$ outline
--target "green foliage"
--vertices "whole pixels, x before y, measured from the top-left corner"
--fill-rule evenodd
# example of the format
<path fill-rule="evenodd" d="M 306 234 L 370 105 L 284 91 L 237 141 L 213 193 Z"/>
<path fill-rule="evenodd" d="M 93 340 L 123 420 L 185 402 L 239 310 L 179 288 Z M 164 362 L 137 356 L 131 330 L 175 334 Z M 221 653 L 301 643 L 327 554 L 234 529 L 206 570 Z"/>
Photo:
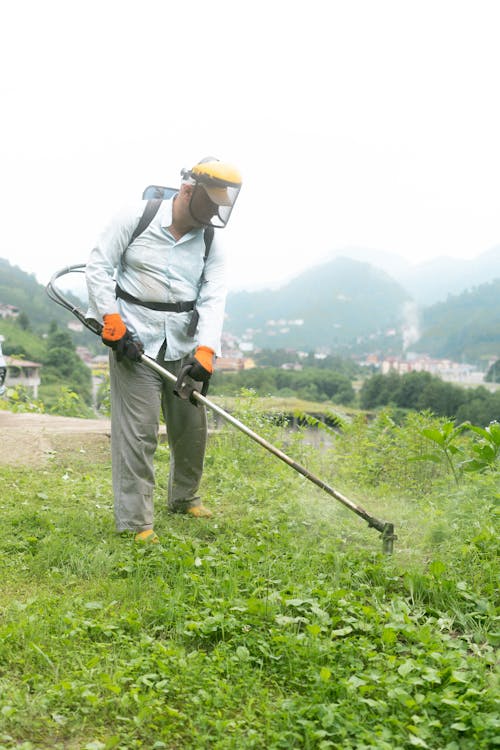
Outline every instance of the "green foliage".
<path fill-rule="evenodd" d="M 44 285 L 38 283 L 34 275 L 26 273 L 16 266 L 12 266 L 7 260 L 0 258 L 0 301 L 5 304 L 10 304 L 20 309 L 19 317 L 13 321 L 0 321 L 0 332 L 4 333 L 3 329 L 4 325 L 17 327 L 17 335 L 13 336 L 12 343 L 15 348 L 11 351 L 7 350 L 8 354 L 21 352 L 17 344 L 22 344 L 23 340 L 22 334 L 30 332 L 38 336 L 46 334 L 52 322 L 64 329 L 71 322 L 75 323 L 75 318 L 71 313 L 55 303 L 48 297 Z M 99 344 L 98 340 L 89 330 L 71 333 L 72 340 L 79 345 L 84 345 L 97 352 Z M 74 306 L 81 308 L 86 306 L 73 294 L 67 291 L 66 296 Z M 25 357 L 40 361 L 31 344 L 25 351 Z"/>
<path fill-rule="evenodd" d="M 3 303 L 12 305 L 19 308 L 22 328 L 27 320 L 35 331 L 46 329 L 52 320 L 60 320 L 64 326 L 72 317 L 70 313 L 65 311 L 53 303 L 46 294 L 44 286 L 38 283 L 34 275 L 26 273 L 16 266 L 12 266 L 8 261 L 0 258 L 0 299 Z"/>
<path fill-rule="evenodd" d="M 479 387 L 470 391 L 466 390 L 466 401 L 456 411 L 455 418 L 457 423 L 468 421 L 480 425 L 484 427 L 494 420 L 500 419 L 500 390 L 492 393 L 483 387 Z"/>
<path fill-rule="evenodd" d="M 69 333 L 53 326 L 47 340 L 47 350 L 43 372 L 43 382 L 45 388 L 41 388 L 41 393 L 52 411 L 55 405 L 51 397 L 51 391 L 47 387 L 56 384 L 61 387 L 57 389 L 57 403 L 61 406 L 65 391 L 72 390 L 85 404 L 90 405 L 92 400 L 91 385 L 91 372 L 78 356 Z"/>
<path fill-rule="evenodd" d="M 462 427 L 469 430 L 480 438 L 472 447 L 473 457 L 466 460 L 461 467 L 464 471 L 473 472 L 479 471 L 480 472 L 496 468 L 498 460 L 500 456 L 500 424 L 497 422 L 492 422 L 484 429 L 466 422 Z"/>
<path fill-rule="evenodd" d="M 163 445 L 157 453 L 157 529 L 163 543 L 156 547 L 135 547 L 130 538 L 113 533 L 108 444 L 61 444 L 44 471 L 2 467 L 2 619 L 0 623 L 0 747 L 61 750 L 72 747 L 89 750 L 194 747 L 204 750 L 287 750 L 291 748 L 433 748 L 488 750 L 498 738 L 495 619 L 497 531 L 492 513 L 493 498 L 499 499 L 497 472 L 472 473 L 467 487 L 444 489 L 413 474 L 411 486 L 394 472 L 379 496 L 356 476 L 357 491 L 367 506 L 395 522 L 398 536 L 393 557 L 382 556 L 376 533 L 243 435 L 228 427 L 211 437 L 203 488 L 205 500 L 216 511 L 213 521 L 205 523 L 164 513 L 169 454 Z M 397 425 L 388 414 L 374 423 L 353 424 L 352 433 L 337 433 L 332 449 L 311 450 L 303 433 L 291 434 L 259 413 L 256 396 L 244 393 L 238 402 L 237 417 L 315 469 L 336 459 L 347 471 L 355 457 L 348 446 L 359 437 L 365 458 L 382 450 L 390 464 L 392 450 L 406 465 L 409 452 L 427 441 L 420 429 L 433 426 L 429 416 L 412 414 L 406 426 Z"/>
<path fill-rule="evenodd" d="M 308 367 L 300 371 L 287 370 L 271 367 L 264 367 L 245 370 L 234 373 L 221 373 L 215 372 L 212 381 L 212 392 L 216 395 L 236 395 L 244 388 L 253 390 L 257 395 L 264 396 L 271 395 L 285 397 L 292 395 L 307 401 L 332 401 L 342 404 L 350 404 L 354 401 L 355 395 L 351 380 L 344 374 L 321 368 Z"/>
<path fill-rule="evenodd" d="M 22 386 L 18 386 L 14 388 L 11 387 L 7 388 L 0 402 L 0 409 L 10 411 L 16 413 L 44 413 L 45 409 L 45 403 L 41 400 L 34 399 L 30 391 L 26 388 Z"/>
<path fill-rule="evenodd" d="M 21 329 L 26 330 L 30 330 L 31 326 L 29 318 L 25 312 L 24 311 L 19 314 L 19 315 L 16 320 L 16 325 L 18 325 Z"/>
<path fill-rule="evenodd" d="M 444 381 L 437 377 L 425 372 L 413 372 L 400 375 L 393 372 L 386 375 L 375 374 L 364 381 L 359 394 L 361 409 L 372 409 L 389 405 L 403 409 L 411 409 L 419 411 L 431 410 L 435 415 L 453 419 L 457 422 L 470 421 L 485 427 L 490 421 L 500 419 L 500 391 L 491 393 L 483 387 L 466 389 Z"/>
<path fill-rule="evenodd" d="M 500 453 L 500 426 L 497 422 L 493 422 L 485 428 L 473 425 L 469 422 L 456 426 L 450 420 L 421 430 L 422 435 L 432 442 L 437 448 L 436 452 L 419 456 L 419 460 L 430 460 L 438 463 L 444 458 L 452 473 L 457 484 L 459 483 L 459 472 L 477 472 L 494 471 L 498 469 L 497 463 Z"/>
<path fill-rule="evenodd" d="M 22 358 L 37 362 L 43 362 L 46 354 L 46 341 L 39 335 L 29 330 L 22 330 L 14 321 L 4 320 L 0 320 L 0 332 L 4 337 L 5 341 L 2 344 L 3 355 Z"/>
<path fill-rule="evenodd" d="M 425 352 L 432 356 L 454 359 L 456 361 L 480 362 L 484 356 L 499 355 L 500 325 L 500 308 L 498 302 L 500 295 L 500 278 L 489 283 L 481 285 L 457 295 L 450 295 L 446 301 L 434 305 L 423 310 L 422 335 L 413 347 L 416 351 Z"/>
<path fill-rule="evenodd" d="M 22 329 L 13 321 L 0 321 L 0 332 L 5 338 L 2 348 L 5 355 L 35 361 L 43 365 L 41 372 L 41 385 L 39 389 L 39 402 L 35 409 L 40 410 L 40 403 L 44 404 L 47 411 L 64 415 L 64 403 L 70 408 L 67 416 L 91 416 L 90 405 L 92 401 L 92 378 L 90 370 L 77 355 L 72 337 L 68 331 L 59 329 L 54 321 L 49 327 L 49 333 L 42 337 L 29 329 Z M 35 403 L 22 389 L 12 389 L 12 396 L 6 401 L 12 405 L 12 410 L 27 409 L 27 402 Z M 67 396 L 71 391 L 76 397 Z M 83 402 L 77 406 L 76 400 Z"/>
<path fill-rule="evenodd" d="M 490 367 L 484 378 L 486 382 L 500 383 L 500 359 L 497 359 Z"/>
<path fill-rule="evenodd" d="M 293 350 L 285 349 L 263 349 L 251 354 L 252 358 L 259 367 L 281 367 L 284 365 L 299 365 L 303 368 L 327 369 L 346 376 L 351 379 L 366 372 L 366 368 L 360 366 L 354 360 L 334 355 L 330 355 L 318 357 L 311 351 L 306 356 Z"/>
<path fill-rule="evenodd" d="M 431 453 L 418 456 L 418 460 L 430 460 L 438 462 L 443 456 L 452 473 L 456 483 L 458 484 L 458 474 L 455 466 L 454 459 L 458 455 L 462 455 L 461 448 L 456 445 L 457 441 L 463 430 L 462 426 L 456 427 L 452 421 L 446 421 L 438 426 L 427 427 L 422 429 L 422 435 L 432 442 L 436 446 L 441 453 L 441 456 L 435 453 Z"/>
<path fill-rule="evenodd" d="M 336 451 L 336 470 L 342 481 L 358 483 L 383 489 L 405 488 L 415 493 L 427 493 L 429 489 L 442 485 L 450 474 L 457 486 L 464 480 L 464 473 L 498 471 L 498 459 L 500 451 L 500 428 L 496 421 L 484 429 L 466 422 L 457 427 L 452 421 L 437 417 L 430 412 L 410 412 L 403 416 L 399 425 L 394 419 L 390 409 L 381 412 L 371 421 L 361 415 L 350 423 L 342 423 L 342 436 Z"/>
<path fill-rule="evenodd" d="M 87 418 L 92 418 L 94 415 L 92 410 L 85 403 L 79 395 L 65 386 L 60 386 L 57 390 L 57 395 L 49 410 L 51 414 L 53 414 L 70 417 Z"/>
<path fill-rule="evenodd" d="M 334 468 L 339 480 L 353 486 L 359 485 L 377 488 L 379 492 L 390 491 L 402 491 L 416 495 L 425 495 L 433 485 L 437 485 L 446 479 L 448 469 L 441 462 L 423 463 L 417 461 L 428 455 L 427 443 L 422 430 L 438 422 L 433 416 L 427 413 L 410 412 L 402 417 L 401 424 L 394 420 L 392 410 L 388 409 L 380 412 L 374 419 L 367 419 L 365 415 L 360 415 L 351 422 L 345 423 L 334 454 Z"/>
<path fill-rule="evenodd" d="M 100 383 L 97 394 L 97 404 L 96 402 L 97 409 L 102 416 L 110 417 L 111 411 L 110 384 L 109 373 L 106 374 L 102 382 Z"/>

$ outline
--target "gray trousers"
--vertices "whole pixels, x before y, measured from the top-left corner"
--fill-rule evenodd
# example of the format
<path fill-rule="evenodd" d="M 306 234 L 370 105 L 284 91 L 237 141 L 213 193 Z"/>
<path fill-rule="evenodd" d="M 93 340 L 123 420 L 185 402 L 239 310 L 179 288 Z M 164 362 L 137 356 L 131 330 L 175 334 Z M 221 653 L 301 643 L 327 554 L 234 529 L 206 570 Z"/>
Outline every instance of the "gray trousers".
<path fill-rule="evenodd" d="M 137 532 L 153 528 L 154 516 L 153 494 L 155 479 L 153 460 L 158 441 L 160 408 L 165 418 L 170 455 L 170 468 L 168 490 L 168 509 L 176 513 L 200 504 L 198 492 L 202 474 L 207 438 L 207 425 L 206 412 L 203 405 L 194 406 L 189 400 L 182 400 L 173 393 L 173 384 L 143 364 L 125 358 L 118 363 L 115 353 L 110 351 L 111 414 L 111 443 L 115 522 L 118 531 L 131 530 Z M 164 362 L 161 350 L 157 362 L 176 376 L 184 360 Z"/>

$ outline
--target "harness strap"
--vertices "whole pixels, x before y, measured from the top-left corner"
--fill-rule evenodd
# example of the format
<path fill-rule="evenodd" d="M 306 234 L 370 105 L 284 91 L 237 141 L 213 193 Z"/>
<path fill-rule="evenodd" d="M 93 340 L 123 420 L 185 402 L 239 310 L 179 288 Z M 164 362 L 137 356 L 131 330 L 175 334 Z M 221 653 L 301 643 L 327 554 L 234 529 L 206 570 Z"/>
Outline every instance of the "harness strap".
<path fill-rule="evenodd" d="M 187 336 L 192 338 L 195 334 L 199 319 L 199 314 L 196 308 L 196 300 L 185 302 L 172 303 L 150 302 L 143 301 L 124 291 L 117 284 L 115 288 L 116 297 L 121 298 L 128 302 L 150 309 L 160 311 L 175 312 L 179 313 L 193 311 L 187 331 Z M 163 200 L 167 196 L 163 196 L 163 198 L 155 197 L 148 200 L 143 213 L 130 239 L 129 246 L 147 228 L 157 213 Z M 205 251 L 203 261 L 206 264 L 214 237 L 214 227 L 210 225 L 204 229 L 204 237 Z M 124 264 L 127 247 L 122 255 L 121 263 Z M 159 193 L 155 192 L 155 196 Z"/>
<path fill-rule="evenodd" d="M 162 203 L 162 199 L 149 199 L 147 202 L 142 215 L 133 233 L 129 242 L 129 245 L 147 228 L 157 213 Z"/>
<path fill-rule="evenodd" d="M 158 311 L 174 312 L 179 313 L 188 312 L 194 310 L 196 301 L 194 300 L 171 303 L 167 303 L 151 301 L 144 301 L 137 298 L 125 291 L 117 284 L 115 288 L 116 297 L 124 300 L 130 303 L 136 304 L 146 308 Z"/>

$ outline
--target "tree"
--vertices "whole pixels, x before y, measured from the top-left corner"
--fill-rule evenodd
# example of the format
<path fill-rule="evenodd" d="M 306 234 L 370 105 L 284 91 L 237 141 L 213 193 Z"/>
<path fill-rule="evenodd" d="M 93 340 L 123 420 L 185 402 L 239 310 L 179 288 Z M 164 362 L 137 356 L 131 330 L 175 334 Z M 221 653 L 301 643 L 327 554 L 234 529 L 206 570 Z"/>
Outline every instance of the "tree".
<path fill-rule="evenodd" d="M 401 376 L 394 399 L 396 404 L 400 407 L 410 409 L 419 410 L 422 399 L 422 394 L 431 383 L 433 379 L 430 373 L 424 372 L 410 372 Z"/>
<path fill-rule="evenodd" d="M 472 389 L 463 388 L 426 373 L 408 373 L 401 376 L 393 373 L 386 375 L 375 375 L 365 381 L 360 392 L 361 408 L 371 409 L 389 405 L 421 412 L 429 411 L 438 416 L 453 419 L 457 424 L 467 420 L 479 425 L 486 426 L 492 421 L 500 421 L 500 391 L 493 394 L 483 387 Z"/>
<path fill-rule="evenodd" d="M 396 373 L 390 373 L 386 375 L 377 374 L 365 380 L 361 388 L 360 395 L 360 401 L 362 409 L 370 409 L 389 404 L 396 404 L 395 395 L 399 389 L 401 376 Z"/>
<path fill-rule="evenodd" d="M 29 318 L 27 314 L 23 311 L 19 314 L 19 315 L 16 320 L 18 326 L 24 330 L 29 330 L 31 327 Z"/>
<path fill-rule="evenodd" d="M 71 391 L 78 395 L 89 406 L 92 402 L 92 391 L 91 386 L 92 382 L 91 373 L 89 369 L 78 356 L 70 334 L 68 332 L 51 325 L 47 343 L 47 352 L 42 373 L 42 393 L 44 384 L 48 386 L 64 381 L 64 385 Z"/>

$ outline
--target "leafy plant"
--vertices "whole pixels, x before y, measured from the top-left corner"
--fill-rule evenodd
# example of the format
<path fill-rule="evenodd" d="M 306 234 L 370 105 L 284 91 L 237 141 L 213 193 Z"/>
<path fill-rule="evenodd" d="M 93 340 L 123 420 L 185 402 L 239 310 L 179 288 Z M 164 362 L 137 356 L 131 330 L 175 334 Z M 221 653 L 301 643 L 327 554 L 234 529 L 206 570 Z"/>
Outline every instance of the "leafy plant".
<path fill-rule="evenodd" d="M 484 471 L 488 469 L 494 469 L 500 455 L 500 424 L 496 421 L 491 423 L 485 429 L 468 423 L 463 423 L 462 428 L 470 431 L 481 438 L 472 445 L 473 457 L 461 463 L 461 468 L 466 472 Z"/>
<path fill-rule="evenodd" d="M 347 423 L 328 448 L 314 450 L 300 431 L 290 434 L 278 421 L 261 414 L 254 394 L 242 393 L 234 414 L 272 442 L 302 453 L 303 463 L 328 470 L 333 456 L 342 469 L 341 484 L 355 466 L 356 491 L 368 508 L 395 522 L 398 537 L 393 557 L 382 556 L 377 533 L 230 426 L 210 435 L 202 491 L 215 516 L 207 524 L 165 512 L 169 448 L 161 444 L 156 455 L 156 528 L 163 543 L 149 547 L 134 545 L 131 537 L 114 533 L 108 439 L 63 437 L 43 470 L 0 465 L 1 505 L 0 736 L 0 750 L 36 749 L 131 750 L 194 747 L 204 750 L 267 750 L 349 748 L 390 750 L 410 747 L 485 750 L 495 746 L 499 731 L 496 672 L 498 531 L 491 511 L 492 499 L 498 494 L 497 461 L 488 470 L 469 473 L 468 481 L 442 492 L 442 463 L 408 461 L 430 441 L 421 430 L 441 427 L 430 414 L 415 414 L 398 424 L 388 412 L 372 422 Z M 482 443 L 486 437 L 469 430 L 459 438 L 465 454 L 470 435 Z M 426 495 L 414 490 L 426 484 Z"/>
<path fill-rule="evenodd" d="M 459 484 L 459 474 L 454 459 L 458 456 L 463 454 L 462 448 L 457 445 L 457 441 L 464 429 L 463 425 L 456 427 L 453 421 L 446 421 L 439 427 L 428 427 L 422 429 L 422 435 L 434 444 L 437 448 L 437 450 L 414 458 L 413 460 L 432 461 L 439 463 L 444 458 L 449 469 L 453 475 L 455 482 Z"/>
<path fill-rule="evenodd" d="M 93 416 L 92 410 L 86 405 L 81 396 L 65 386 L 60 386 L 57 399 L 49 409 L 49 413 L 71 417 L 85 418 L 89 418 Z"/>
<path fill-rule="evenodd" d="M 25 387 L 20 385 L 14 388 L 10 387 L 6 389 L 3 399 L 3 402 L 8 410 L 17 413 L 27 412 L 38 413 L 44 413 L 45 409 L 44 403 L 41 401 L 33 398 L 31 392 Z"/>

